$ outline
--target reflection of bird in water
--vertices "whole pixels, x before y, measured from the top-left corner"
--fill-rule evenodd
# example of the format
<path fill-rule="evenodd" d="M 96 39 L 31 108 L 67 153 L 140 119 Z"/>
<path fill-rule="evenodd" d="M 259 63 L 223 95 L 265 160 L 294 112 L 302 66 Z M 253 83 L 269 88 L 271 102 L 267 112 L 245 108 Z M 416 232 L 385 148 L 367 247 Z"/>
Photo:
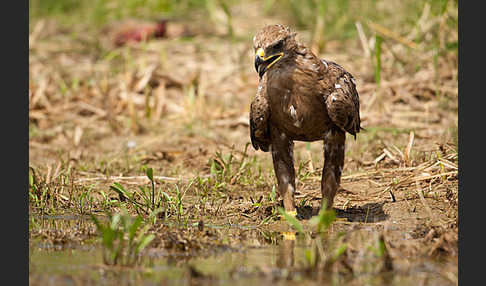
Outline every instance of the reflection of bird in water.
<path fill-rule="evenodd" d="M 293 159 L 293 141 L 309 141 L 324 140 L 324 164 L 321 183 L 322 198 L 327 200 L 327 208 L 332 207 L 335 194 L 339 187 L 344 160 L 346 131 L 354 136 L 360 131 L 359 100 L 353 76 L 336 63 L 319 59 L 307 48 L 295 40 L 295 33 L 291 33 L 289 28 L 279 25 L 268 25 L 258 32 L 253 39 L 254 48 L 256 53 L 255 66 L 260 78 L 257 93 L 250 106 L 250 135 L 253 148 L 267 152 L 271 149 L 275 174 L 277 178 L 278 188 L 286 212 L 295 216 L 296 210 L 294 202 L 295 182 L 295 173 Z"/>
<path fill-rule="evenodd" d="M 287 232 L 283 232 L 283 238 L 279 246 L 277 265 L 280 268 L 289 268 L 294 266 L 294 257 L 295 237 L 295 233 Z"/>

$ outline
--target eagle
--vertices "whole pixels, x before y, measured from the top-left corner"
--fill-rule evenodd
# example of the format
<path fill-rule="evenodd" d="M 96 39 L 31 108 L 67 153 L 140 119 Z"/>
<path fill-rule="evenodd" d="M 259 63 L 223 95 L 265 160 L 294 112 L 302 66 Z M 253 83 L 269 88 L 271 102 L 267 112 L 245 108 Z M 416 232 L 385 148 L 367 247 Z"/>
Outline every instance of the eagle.
<path fill-rule="evenodd" d="M 289 27 L 277 24 L 264 26 L 253 38 L 253 45 L 255 53 L 254 65 L 259 77 L 257 93 L 251 102 L 249 121 L 251 142 L 254 149 L 266 152 L 271 151 L 279 194 L 283 201 L 285 212 L 293 216 L 297 215 L 294 199 L 295 187 L 295 172 L 293 158 L 294 141 L 309 142 L 323 140 L 324 163 L 321 182 L 322 202 L 328 209 L 332 208 L 335 195 L 339 187 L 344 163 L 346 131 L 355 137 L 360 130 L 359 98 L 354 77 L 337 63 L 319 58 L 307 47 L 296 40 L 297 33 L 291 32 Z"/>

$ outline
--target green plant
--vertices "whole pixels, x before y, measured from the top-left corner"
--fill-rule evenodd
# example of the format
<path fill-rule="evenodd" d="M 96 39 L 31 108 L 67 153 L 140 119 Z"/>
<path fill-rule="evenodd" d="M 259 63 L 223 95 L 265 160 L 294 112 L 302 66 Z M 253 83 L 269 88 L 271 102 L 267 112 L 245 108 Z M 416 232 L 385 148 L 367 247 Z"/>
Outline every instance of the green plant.
<path fill-rule="evenodd" d="M 102 197 L 102 199 L 101 204 L 103 209 L 108 210 L 114 206 L 117 206 L 119 201 L 115 199 L 109 198 L 107 194 L 103 191 L 102 190 L 99 192 Z"/>
<path fill-rule="evenodd" d="M 272 203 L 276 203 L 277 194 L 276 193 L 276 187 L 274 184 L 272 187 L 272 190 L 270 194 L 270 200 Z"/>
<path fill-rule="evenodd" d="M 303 197 L 299 204 L 300 209 L 301 208 L 304 208 L 306 205 L 308 201 L 308 199 L 304 198 Z"/>
<path fill-rule="evenodd" d="M 228 181 L 231 176 L 232 172 L 232 165 L 234 157 L 232 153 L 224 155 L 221 151 L 216 151 L 215 157 L 211 159 L 210 160 L 210 172 L 211 174 L 216 176 L 218 180 L 219 181 L 223 182 Z"/>
<path fill-rule="evenodd" d="M 299 181 L 303 181 L 307 179 L 311 174 L 311 172 L 309 172 L 308 168 L 305 167 L 305 162 L 300 162 L 299 165 L 297 172 L 297 179 L 298 177 Z"/>
<path fill-rule="evenodd" d="M 323 270 L 327 271 L 341 256 L 347 250 L 347 245 L 339 242 L 345 233 L 339 233 L 333 236 L 329 236 L 328 230 L 332 224 L 336 219 L 336 215 L 333 209 L 327 209 L 326 202 L 324 202 L 317 216 L 313 217 L 309 222 L 310 225 L 315 228 L 317 235 L 313 238 L 310 231 L 306 231 L 301 223 L 294 217 L 289 215 L 281 208 L 278 209 L 279 212 L 287 222 L 291 225 L 302 235 L 306 236 L 308 240 L 311 240 L 311 246 L 304 250 L 304 260 L 308 263 L 308 267 L 313 270 Z"/>
<path fill-rule="evenodd" d="M 37 179 L 35 169 L 29 166 L 29 203 L 34 209 L 38 210 L 42 213 L 44 213 L 44 210 L 47 204 L 49 194 L 48 193 L 49 188 L 44 184 Z"/>
<path fill-rule="evenodd" d="M 136 218 L 132 218 L 124 208 L 123 213 L 108 214 L 108 220 L 106 224 L 101 222 L 97 217 L 91 214 L 91 219 L 95 224 L 100 235 L 103 248 L 103 262 L 108 265 L 113 265 L 134 266 L 138 261 L 140 252 L 156 237 L 152 234 L 146 234 L 150 226 L 149 224 L 143 225 L 143 220 L 141 216 L 137 216 Z"/>
<path fill-rule="evenodd" d="M 302 225 L 295 217 L 288 214 L 283 208 L 279 207 L 278 210 L 278 211 L 283 218 L 291 225 L 300 233 L 304 235 L 306 234 Z"/>
<path fill-rule="evenodd" d="M 121 201 L 127 201 L 132 204 L 132 205 L 138 213 L 142 212 L 149 215 L 158 209 L 163 201 L 163 197 L 160 194 L 163 193 L 160 189 L 159 192 L 159 198 L 157 199 L 156 191 L 152 168 L 146 168 L 146 175 L 150 182 L 151 187 L 149 188 L 142 186 L 138 186 L 139 192 L 130 192 L 123 187 L 120 183 L 116 182 L 109 187 L 116 192 L 119 196 Z M 138 196 L 142 199 L 142 203 L 137 200 Z"/>
<path fill-rule="evenodd" d="M 69 190 L 70 194 L 74 188 L 72 185 L 72 170 L 69 166 L 67 169 L 62 169 L 62 165 L 60 162 L 53 175 L 49 170 L 45 176 L 45 177 L 38 174 L 37 170 L 32 167 L 29 167 L 29 207 L 35 211 L 43 214 L 48 213 L 52 214 L 60 211 L 61 208 L 68 207 L 71 205 L 71 193 L 69 198 L 65 197 L 65 192 Z M 82 213 L 83 213 L 85 205 L 92 209 L 94 203 L 88 192 L 88 194 L 83 195 L 83 209 L 76 209 Z"/>
<path fill-rule="evenodd" d="M 210 166 L 211 179 L 207 182 L 213 185 L 213 190 L 220 190 L 229 185 L 242 184 L 251 185 L 260 184 L 265 180 L 263 180 L 261 167 L 258 163 L 256 157 L 249 157 L 248 154 L 249 142 L 247 142 L 243 151 L 240 156 L 234 155 L 235 151 L 233 150 L 228 154 L 224 154 L 220 151 L 217 151 L 213 157 L 209 159 L 208 165 Z"/>
<path fill-rule="evenodd" d="M 179 220 L 183 214 L 183 205 L 182 207 L 183 196 L 182 191 L 181 193 L 177 184 L 176 187 L 176 194 L 174 198 L 174 202 L 173 207 L 177 216 Z"/>
<path fill-rule="evenodd" d="M 205 7 L 205 11 L 208 13 L 209 17 L 215 24 L 220 25 L 226 25 L 227 35 L 233 39 L 234 36 L 232 20 L 232 16 L 230 7 L 233 1 L 223 0 L 204 0 L 203 2 Z M 218 16 L 218 14 L 222 12 L 225 16 L 225 20 L 222 22 Z"/>
<path fill-rule="evenodd" d="M 79 213 L 82 214 L 86 214 L 86 212 L 90 213 L 92 209 L 94 203 L 94 199 L 93 198 L 90 194 L 91 190 L 87 190 L 82 192 L 79 196 L 76 196 L 75 202 L 78 208 Z"/>
<path fill-rule="evenodd" d="M 124 186 L 117 182 L 114 183 L 109 187 L 119 195 L 120 201 L 127 203 L 134 208 L 137 213 L 147 215 L 154 224 L 158 214 L 162 212 L 164 213 L 164 217 L 167 218 L 172 215 L 176 215 L 178 220 L 180 221 L 184 214 L 183 207 L 183 199 L 187 190 L 191 188 L 194 182 L 202 183 L 197 178 L 184 185 L 182 191 L 178 184 L 174 184 L 174 195 L 171 195 L 160 188 L 156 188 L 152 168 L 146 168 L 146 174 L 150 182 L 150 188 L 142 186 L 138 186 L 138 190 L 132 192 L 127 190 Z"/>
<path fill-rule="evenodd" d="M 318 215 L 312 218 L 311 219 L 309 223 L 314 226 L 316 226 L 316 229 L 318 233 L 323 233 L 328 230 L 332 223 L 336 220 L 336 216 L 335 211 L 331 209 L 329 211 L 327 208 L 327 203 L 328 202 L 324 201 Z"/>

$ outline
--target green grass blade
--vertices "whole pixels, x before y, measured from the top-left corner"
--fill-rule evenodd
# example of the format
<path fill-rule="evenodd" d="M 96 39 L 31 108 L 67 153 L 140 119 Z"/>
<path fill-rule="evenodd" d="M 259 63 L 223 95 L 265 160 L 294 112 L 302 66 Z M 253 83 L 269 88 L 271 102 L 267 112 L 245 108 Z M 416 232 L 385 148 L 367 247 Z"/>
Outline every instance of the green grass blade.
<path fill-rule="evenodd" d="M 304 230 L 302 224 L 294 217 L 286 213 L 283 208 L 279 207 L 278 210 L 280 214 L 284 217 L 286 221 L 294 227 L 299 233 L 304 234 Z"/>
<path fill-rule="evenodd" d="M 142 222 L 142 218 L 141 216 L 137 216 L 136 218 L 130 226 L 129 229 L 129 241 L 132 241 L 135 236 L 136 232 L 140 226 Z"/>
<path fill-rule="evenodd" d="M 153 170 L 152 168 L 148 168 L 146 171 L 146 174 L 149 179 L 149 180 L 153 182 L 154 178 L 153 180 Z"/>
<path fill-rule="evenodd" d="M 150 234 L 146 236 L 140 241 L 136 248 L 136 252 L 137 254 L 141 252 L 155 237 L 155 235 L 154 234 Z"/>

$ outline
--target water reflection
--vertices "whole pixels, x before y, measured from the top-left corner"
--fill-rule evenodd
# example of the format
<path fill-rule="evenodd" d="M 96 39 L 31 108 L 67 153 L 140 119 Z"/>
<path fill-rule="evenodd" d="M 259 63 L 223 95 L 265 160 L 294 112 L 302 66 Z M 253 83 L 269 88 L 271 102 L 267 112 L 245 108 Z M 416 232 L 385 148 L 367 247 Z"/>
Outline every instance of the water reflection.
<path fill-rule="evenodd" d="M 312 271 L 305 254 L 311 247 L 311 238 L 297 233 L 285 223 L 277 225 L 267 226 L 265 230 L 238 227 L 230 228 L 218 227 L 218 237 L 229 237 L 230 247 L 212 247 L 202 252 L 172 252 L 164 248 L 150 248 L 143 253 L 141 265 L 130 268 L 106 266 L 102 264 L 101 248 L 95 243 L 87 243 L 79 246 L 56 248 L 44 246 L 44 240 L 30 244 L 29 255 L 29 276 L 31 285 L 52 285 L 56 284 L 71 285 L 154 285 L 179 285 L 202 284 L 237 285 L 260 284 L 276 280 L 281 284 L 293 285 L 296 281 L 311 282 L 321 278 L 321 282 L 328 278 L 333 280 L 327 284 L 345 284 L 351 280 L 370 285 L 410 285 L 415 275 L 430 281 L 441 282 L 432 285 L 451 285 L 436 276 L 439 270 L 433 268 L 419 269 L 413 272 L 408 268 L 404 271 L 399 267 L 388 273 L 377 274 L 370 271 L 366 260 L 359 264 L 363 269 L 347 276 L 339 274 L 343 268 L 339 267 L 333 272 Z M 85 231 L 93 227 L 90 221 L 75 219 L 48 219 L 44 218 L 36 221 L 44 230 L 53 230 L 45 232 L 57 239 L 63 238 L 66 233 L 80 231 Z M 350 262 L 360 257 L 355 255 Z M 318 273 L 322 273 L 323 277 L 319 277 Z"/>
<path fill-rule="evenodd" d="M 277 262 L 277 266 L 280 268 L 290 268 L 294 267 L 294 252 L 296 236 L 295 233 L 291 232 L 283 232 L 282 234 L 283 238 L 278 248 Z"/>

